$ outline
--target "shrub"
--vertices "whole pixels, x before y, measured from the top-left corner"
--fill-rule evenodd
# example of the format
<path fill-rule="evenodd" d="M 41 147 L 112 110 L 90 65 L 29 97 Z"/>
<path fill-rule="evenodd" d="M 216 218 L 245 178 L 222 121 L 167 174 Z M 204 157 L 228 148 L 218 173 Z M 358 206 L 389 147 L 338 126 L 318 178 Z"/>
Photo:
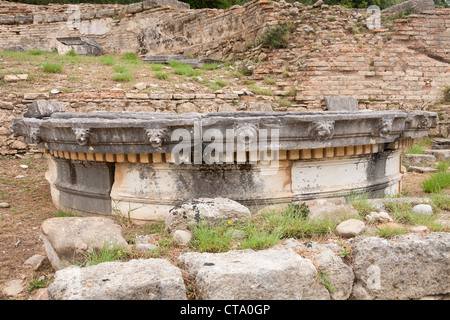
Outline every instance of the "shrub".
<path fill-rule="evenodd" d="M 45 63 L 43 65 L 43 69 L 45 72 L 52 73 L 61 73 L 62 69 L 62 65 L 61 64 L 57 64 Z"/>
<path fill-rule="evenodd" d="M 444 102 L 450 102 L 450 85 L 448 85 L 444 87 L 443 92 L 444 98 Z"/>
<path fill-rule="evenodd" d="M 295 29 L 295 25 L 291 23 L 283 22 L 279 22 L 277 26 L 266 30 L 262 35 L 259 42 L 263 47 L 268 48 L 284 48 L 287 44 L 290 37 L 291 32 Z"/>

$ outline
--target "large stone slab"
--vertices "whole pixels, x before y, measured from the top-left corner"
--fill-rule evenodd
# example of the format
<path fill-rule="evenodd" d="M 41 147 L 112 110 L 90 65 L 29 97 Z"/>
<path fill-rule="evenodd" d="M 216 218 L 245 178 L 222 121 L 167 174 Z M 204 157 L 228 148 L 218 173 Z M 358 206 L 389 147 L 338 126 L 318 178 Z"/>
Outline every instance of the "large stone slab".
<path fill-rule="evenodd" d="M 57 49 L 59 54 L 65 54 L 70 51 L 73 50 L 76 54 L 81 55 L 94 56 L 98 56 L 103 54 L 103 50 L 96 40 L 90 39 L 83 37 L 63 37 L 55 39 L 58 40 L 58 44 Z"/>
<path fill-rule="evenodd" d="M 84 268 L 73 266 L 56 272 L 53 283 L 48 287 L 48 295 L 50 300 L 186 300 L 186 295 L 184 283 L 180 270 L 165 259 L 139 259 L 126 262 L 107 262 Z"/>
<path fill-rule="evenodd" d="M 434 155 L 428 154 L 404 154 L 402 157 L 402 162 L 408 165 L 413 166 L 421 166 L 430 167 L 434 165 L 436 161 L 436 157 Z"/>
<path fill-rule="evenodd" d="M 166 231 L 171 234 L 177 230 L 190 230 L 191 224 L 198 224 L 201 219 L 206 224 L 210 224 L 226 222 L 235 223 L 239 221 L 243 221 L 250 217 L 251 213 L 249 209 L 235 201 L 224 198 L 199 198 L 186 201 L 170 210 L 165 219 L 166 227 Z"/>
<path fill-rule="evenodd" d="M 358 102 L 359 101 L 354 98 L 350 97 L 330 97 L 326 96 L 325 99 L 327 105 L 327 109 L 330 111 L 358 111 Z"/>
<path fill-rule="evenodd" d="M 75 263 L 80 263 L 84 261 L 84 255 L 89 249 L 98 250 L 106 245 L 110 248 L 121 248 L 127 251 L 130 247 L 122 236 L 122 228 L 112 220 L 107 218 L 93 217 L 58 217 L 48 219 L 43 222 L 41 226 L 41 239 L 43 240 L 46 253 L 52 266 L 55 270 L 59 270 Z"/>
<path fill-rule="evenodd" d="M 52 113 L 57 112 L 65 112 L 66 103 L 54 100 L 34 100 L 30 105 L 23 117 L 30 118 L 38 118 L 49 117 Z"/>
<path fill-rule="evenodd" d="M 390 240 L 374 237 L 358 237 L 354 240 L 352 249 L 353 265 L 355 276 L 355 282 L 351 299 L 366 300 L 372 299 L 389 300 L 414 299 L 432 295 L 440 295 L 450 292 L 450 233 L 437 232 L 426 235 L 419 235 L 413 234 L 394 237 Z"/>
<path fill-rule="evenodd" d="M 327 244 L 320 244 L 316 242 L 311 242 L 303 243 L 295 239 L 291 238 L 286 240 L 273 248 L 291 248 L 303 255 L 308 257 L 322 274 L 322 276 L 330 283 L 330 298 L 333 300 L 344 300 L 348 299 L 352 291 L 354 276 L 352 268 L 343 261 L 343 260 L 339 255 L 343 248 L 336 244 L 331 243 Z"/>
<path fill-rule="evenodd" d="M 181 255 L 178 260 L 179 267 L 187 271 L 195 280 L 197 288 L 203 299 L 210 300 L 296 300 L 301 299 L 314 300 L 331 299 L 328 291 L 320 282 L 316 268 L 310 260 L 302 258 L 291 249 L 271 249 L 262 251 L 244 250 L 231 251 L 224 253 L 200 253 L 190 252 Z"/>
<path fill-rule="evenodd" d="M 443 161 L 450 160 L 450 149 L 437 150 L 433 150 L 425 150 L 426 153 L 435 156 L 438 161 Z"/>

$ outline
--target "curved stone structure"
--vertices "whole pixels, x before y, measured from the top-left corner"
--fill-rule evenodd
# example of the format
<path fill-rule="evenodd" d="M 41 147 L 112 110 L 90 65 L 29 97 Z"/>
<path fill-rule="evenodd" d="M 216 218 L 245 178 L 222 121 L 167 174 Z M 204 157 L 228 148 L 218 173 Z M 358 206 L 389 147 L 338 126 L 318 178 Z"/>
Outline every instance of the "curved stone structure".
<path fill-rule="evenodd" d="M 184 200 L 200 197 L 226 197 L 255 208 L 278 203 L 286 203 L 315 198 L 347 195 L 366 192 L 373 196 L 399 193 L 401 176 L 401 150 L 412 144 L 413 139 L 426 136 L 429 128 L 437 126 L 438 118 L 436 113 L 421 111 L 373 111 L 341 112 L 328 111 L 324 112 L 246 112 L 201 114 L 195 113 L 177 114 L 155 113 L 111 112 L 69 113 L 57 112 L 42 118 L 14 118 L 10 129 L 14 134 L 24 136 L 27 143 L 34 143 L 48 154 L 49 168 L 46 176 L 51 185 L 53 201 L 58 208 L 86 213 L 109 214 L 121 213 L 137 220 L 151 220 L 164 217 L 167 211 Z"/>

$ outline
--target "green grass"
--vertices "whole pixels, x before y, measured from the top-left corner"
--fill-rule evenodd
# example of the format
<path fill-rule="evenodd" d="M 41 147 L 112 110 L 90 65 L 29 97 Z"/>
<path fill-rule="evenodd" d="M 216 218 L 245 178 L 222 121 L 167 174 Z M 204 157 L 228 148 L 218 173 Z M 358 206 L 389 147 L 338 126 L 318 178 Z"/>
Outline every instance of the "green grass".
<path fill-rule="evenodd" d="M 157 79 L 166 80 L 170 77 L 169 76 L 167 73 L 163 72 L 155 72 L 154 75 Z"/>
<path fill-rule="evenodd" d="M 357 195 L 352 193 L 349 197 L 348 201 L 358 213 L 360 217 L 364 218 L 367 215 L 374 211 L 376 211 L 374 206 L 368 201 L 368 194 Z"/>
<path fill-rule="evenodd" d="M 209 64 L 205 64 L 202 68 L 204 70 L 213 70 L 217 69 L 220 64 L 221 63 L 213 63 Z"/>
<path fill-rule="evenodd" d="M 125 66 L 121 65 L 117 65 L 115 66 L 114 67 L 114 71 L 117 73 L 125 73 L 129 72 L 128 68 Z"/>
<path fill-rule="evenodd" d="M 233 228 L 229 228 L 226 224 L 208 225 L 204 223 L 201 219 L 197 226 L 192 229 L 192 234 L 191 245 L 196 251 L 201 252 L 212 252 L 216 253 L 229 251 L 231 249 L 234 230 Z"/>
<path fill-rule="evenodd" d="M 44 72 L 51 73 L 61 73 L 62 71 L 62 66 L 61 64 L 49 63 L 45 63 L 42 65 Z"/>
<path fill-rule="evenodd" d="M 285 210 L 279 211 L 272 210 L 251 217 L 246 221 L 235 224 L 228 222 L 217 223 L 212 225 L 208 225 L 201 220 L 198 225 L 192 225 L 192 231 L 191 248 L 200 252 L 225 252 L 231 249 L 250 249 L 259 250 L 271 247 L 284 239 L 293 237 L 299 239 L 317 236 L 323 236 L 332 234 L 339 221 L 326 215 L 319 218 L 309 218 L 309 208 L 305 205 L 296 205 L 290 204 Z M 241 236 L 237 238 L 232 236 L 237 233 Z"/>
<path fill-rule="evenodd" d="M 151 64 L 150 66 L 153 72 L 154 71 L 161 71 L 163 69 L 164 65 L 162 64 Z"/>
<path fill-rule="evenodd" d="M 174 73 L 178 75 L 191 76 L 198 76 L 202 74 L 199 70 L 195 70 L 189 65 L 182 63 L 178 61 L 171 60 L 168 64 L 173 69 Z"/>
<path fill-rule="evenodd" d="M 276 83 L 276 79 L 268 77 L 265 77 L 264 80 L 265 83 L 269 85 L 274 85 Z"/>
<path fill-rule="evenodd" d="M 435 221 L 437 216 L 436 214 L 429 215 L 425 214 L 417 214 L 412 212 L 412 205 L 406 202 L 402 202 L 396 203 L 387 201 L 386 206 L 387 210 L 391 212 L 395 222 L 407 225 L 416 226 L 428 226 L 431 232 L 444 231 L 449 232 L 450 228 L 447 227 Z M 441 200 L 440 206 L 450 205 L 449 199 L 445 200 Z M 389 230 L 383 230 L 384 234 L 389 234 Z"/>
<path fill-rule="evenodd" d="M 99 62 L 104 65 L 111 66 L 113 66 L 115 63 L 115 58 L 114 56 L 110 56 L 106 55 L 104 56 L 100 56 L 99 58 Z"/>
<path fill-rule="evenodd" d="M 79 216 L 79 215 L 69 212 L 61 211 L 63 210 L 58 210 L 54 215 L 53 213 L 53 217 L 74 217 Z"/>
<path fill-rule="evenodd" d="M 407 230 L 406 228 L 397 228 L 386 225 L 386 226 L 383 227 L 379 229 L 375 232 L 376 235 L 383 238 L 390 239 L 395 236 L 404 234 L 408 231 Z"/>
<path fill-rule="evenodd" d="M 128 253 L 116 245 L 115 243 L 105 242 L 101 249 L 94 250 L 96 249 L 91 248 L 83 254 L 85 261 L 84 265 L 89 266 L 95 265 L 104 262 L 111 262 L 118 261 Z"/>
<path fill-rule="evenodd" d="M 129 72 L 125 72 L 121 73 L 114 73 L 113 75 L 113 79 L 114 81 L 123 82 L 127 82 L 131 80 L 131 73 Z"/>
<path fill-rule="evenodd" d="M 40 55 L 44 54 L 44 51 L 42 50 L 29 50 L 28 49 L 27 54 L 32 55 Z"/>
<path fill-rule="evenodd" d="M 135 53 L 131 52 L 126 52 L 128 53 L 123 54 L 122 59 L 127 60 L 133 61 L 137 60 L 137 57 Z"/>
<path fill-rule="evenodd" d="M 249 85 L 249 89 L 255 94 L 260 95 L 264 95 L 269 96 L 273 95 L 273 92 L 271 90 L 258 87 L 257 85 L 251 84 L 253 85 Z"/>
<path fill-rule="evenodd" d="M 35 278 L 35 276 L 33 276 L 33 278 L 29 283 L 28 292 L 30 292 L 36 289 L 43 288 L 45 288 L 50 279 L 51 278 L 45 278 L 40 280 Z"/>
<path fill-rule="evenodd" d="M 277 99 L 276 102 L 281 106 L 290 107 L 292 105 L 292 101 L 287 99 L 285 99 L 279 98 L 281 99 Z"/>
<path fill-rule="evenodd" d="M 217 78 L 214 80 L 220 87 L 224 87 L 227 86 L 228 83 L 225 81 L 219 78 Z"/>
<path fill-rule="evenodd" d="M 210 88 L 214 91 L 219 90 L 222 88 L 218 83 L 208 80 L 206 80 L 205 79 L 204 84 Z"/>
<path fill-rule="evenodd" d="M 450 173 L 445 171 L 441 171 L 431 175 L 428 179 L 424 180 L 422 184 L 422 187 L 425 192 L 434 193 L 439 193 L 444 189 L 445 189 L 450 186 Z"/>
<path fill-rule="evenodd" d="M 429 138 L 423 138 L 415 141 L 415 143 L 410 147 L 406 149 L 404 153 L 407 154 L 425 154 L 425 148 L 431 146 L 432 144 L 432 140 Z"/>
<path fill-rule="evenodd" d="M 76 52 L 73 50 L 71 50 L 67 52 L 66 55 L 67 56 L 73 56 L 71 57 L 77 56 Z"/>

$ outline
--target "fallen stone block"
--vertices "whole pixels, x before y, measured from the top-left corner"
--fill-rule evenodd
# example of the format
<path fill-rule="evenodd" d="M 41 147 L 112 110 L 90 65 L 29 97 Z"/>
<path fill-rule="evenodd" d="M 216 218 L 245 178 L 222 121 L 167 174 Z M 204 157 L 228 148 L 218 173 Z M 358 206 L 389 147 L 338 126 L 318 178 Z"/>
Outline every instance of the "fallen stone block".
<path fill-rule="evenodd" d="M 59 270 L 76 263 L 83 263 L 85 259 L 84 256 L 88 250 L 99 250 L 106 246 L 110 249 L 114 248 L 126 250 L 131 249 L 122 236 L 122 228 L 112 220 L 107 218 L 93 217 L 58 217 L 48 219 L 43 222 L 41 226 L 41 236 L 47 256 L 52 266 L 55 270 Z"/>
<path fill-rule="evenodd" d="M 425 173 L 430 173 L 437 172 L 438 170 L 434 168 L 430 167 L 425 167 L 409 166 L 407 170 L 408 172 Z"/>
<path fill-rule="evenodd" d="M 57 49 L 59 54 L 65 54 L 72 50 L 78 55 L 94 56 L 98 56 L 103 54 L 103 50 L 99 44 L 95 40 L 82 37 L 64 37 L 55 39 L 58 40 L 58 44 Z"/>
<path fill-rule="evenodd" d="M 325 99 L 327 106 L 328 110 L 331 111 L 357 111 L 359 110 L 358 105 L 358 100 L 355 99 L 351 97 L 330 97 L 326 96 Z"/>
<path fill-rule="evenodd" d="M 171 234 L 178 230 L 190 230 L 190 226 L 193 224 L 198 224 L 201 219 L 204 224 L 212 224 L 226 222 L 233 223 L 247 219 L 251 214 L 249 209 L 235 201 L 224 198 L 196 198 L 198 199 L 193 199 L 176 206 L 170 210 L 165 219 L 165 228 L 167 233 Z"/>
<path fill-rule="evenodd" d="M 450 150 L 444 149 L 442 150 L 425 150 L 426 153 L 435 156 L 438 161 L 443 161 L 450 160 Z"/>
<path fill-rule="evenodd" d="M 436 232 L 427 235 L 409 234 L 395 237 L 390 240 L 376 237 L 358 237 L 354 239 L 352 251 L 355 280 L 351 299 L 362 300 L 392 300 L 417 299 L 425 296 L 446 294 L 450 292 L 450 266 L 449 262 L 450 256 L 450 233 Z"/>
<path fill-rule="evenodd" d="M 402 162 L 406 164 L 406 165 L 419 167 L 423 166 L 427 167 L 432 166 L 434 165 L 436 161 L 436 157 L 430 154 L 404 154 L 402 157 Z"/>
<path fill-rule="evenodd" d="M 54 280 L 48 288 L 48 296 L 50 300 L 186 300 L 186 294 L 183 278 L 180 270 L 165 259 L 139 259 L 126 262 L 105 262 L 93 266 L 82 268 L 74 266 L 60 270 L 55 273 Z"/>
<path fill-rule="evenodd" d="M 354 276 L 352 268 L 343 261 L 339 254 L 343 249 L 338 245 L 333 243 L 325 244 L 320 244 L 316 242 L 311 242 L 303 243 L 295 239 L 289 238 L 273 248 L 289 248 L 293 249 L 300 254 L 303 254 L 309 258 L 314 264 L 317 270 L 319 270 L 329 283 L 331 292 L 329 292 L 332 300 L 344 300 L 348 299 L 352 291 Z"/>
<path fill-rule="evenodd" d="M 318 278 L 318 272 L 311 261 L 303 258 L 291 249 L 271 249 L 262 251 L 244 250 L 231 251 L 224 253 L 202 253 L 190 252 L 180 255 L 178 262 L 178 266 L 186 271 L 194 279 L 202 299 L 209 300 L 294 300 L 302 299 L 309 300 L 319 300 L 330 299 L 329 293 Z"/>
<path fill-rule="evenodd" d="M 28 109 L 24 115 L 24 117 L 29 118 L 36 118 L 49 117 L 52 113 L 59 112 L 65 112 L 66 103 L 54 100 L 35 100 L 29 105 Z"/>

